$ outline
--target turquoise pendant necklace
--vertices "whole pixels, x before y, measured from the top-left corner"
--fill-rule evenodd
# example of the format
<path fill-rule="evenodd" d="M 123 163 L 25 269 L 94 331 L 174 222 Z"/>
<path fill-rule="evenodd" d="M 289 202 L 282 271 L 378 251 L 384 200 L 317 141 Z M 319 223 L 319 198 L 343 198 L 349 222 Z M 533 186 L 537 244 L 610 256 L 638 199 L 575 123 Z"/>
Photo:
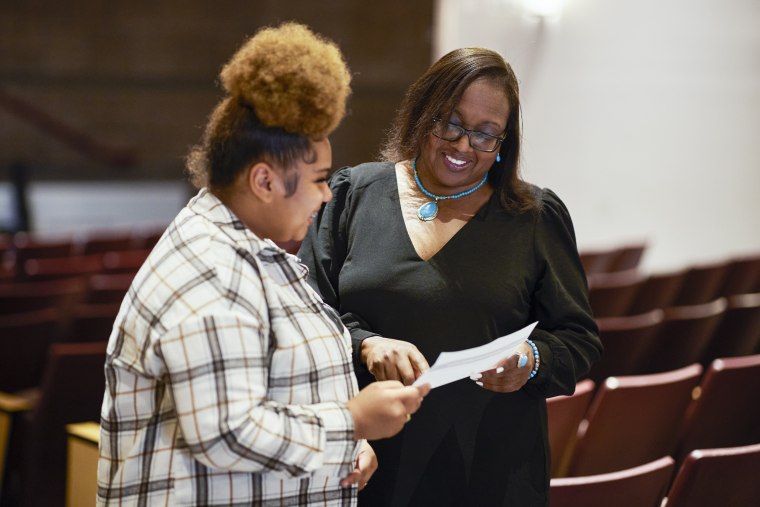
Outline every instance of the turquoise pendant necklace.
<path fill-rule="evenodd" d="M 438 211 L 438 200 L 454 199 L 466 196 L 478 190 L 487 180 L 488 174 L 487 172 L 481 181 L 474 187 L 465 191 L 449 196 L 441 196 L 433 194 L 424 188 L 419 178 L 416 167 L 416 158 L 412 162 L 415 181 L 419 189 L 427 196 L 435 200 L 426 202 L 418 208 L 417 213 L 419 220 L 424 221 L 430 221 L 436 218 Z"/>

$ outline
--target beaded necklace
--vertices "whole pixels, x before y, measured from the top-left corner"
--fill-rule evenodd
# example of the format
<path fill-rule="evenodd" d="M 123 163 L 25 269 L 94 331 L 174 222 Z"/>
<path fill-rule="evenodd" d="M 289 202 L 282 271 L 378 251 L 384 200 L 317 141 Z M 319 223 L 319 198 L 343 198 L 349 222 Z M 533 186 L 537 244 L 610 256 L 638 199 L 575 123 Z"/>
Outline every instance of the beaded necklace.
<path fill-rule="evenodd" d="M 412 164 L 416 184 L 423 194 L 435 200 L 423 203 L 417 210 L 417 217 L 422 221 L 430 221 L 436 218 L 438 211 L 438 200 L 454 199 L 466 196 L 478 190 L 486 181 L 488 176 L 488 171 L 484 176 L 482 180 L 474 187 L 465 191 L 449 196 L 440 196 L 432 193 L 425 189 L 420 180 L 418 174 L 416 167 L 416 159 L 413 159 Z"/>

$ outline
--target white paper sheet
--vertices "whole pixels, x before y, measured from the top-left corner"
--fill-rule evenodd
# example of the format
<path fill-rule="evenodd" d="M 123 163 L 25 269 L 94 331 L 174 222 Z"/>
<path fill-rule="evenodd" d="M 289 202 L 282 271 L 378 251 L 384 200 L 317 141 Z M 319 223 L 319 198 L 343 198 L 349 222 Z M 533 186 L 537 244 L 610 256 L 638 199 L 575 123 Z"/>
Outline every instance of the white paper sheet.
<path fill-rule="evenodd" d="M 474 373 L 493 369 L 500 360 L 513 354 L 519 345 L 526 341 L 537 324 L 535 322 L 519 330 L 496 339 L 484 345 L 464 350 L 453 352 L 442 352 L 431 368 L 420 376 L 413 385 L 420 385 L 428 383 L 434 388 L 468 377 Z"/>

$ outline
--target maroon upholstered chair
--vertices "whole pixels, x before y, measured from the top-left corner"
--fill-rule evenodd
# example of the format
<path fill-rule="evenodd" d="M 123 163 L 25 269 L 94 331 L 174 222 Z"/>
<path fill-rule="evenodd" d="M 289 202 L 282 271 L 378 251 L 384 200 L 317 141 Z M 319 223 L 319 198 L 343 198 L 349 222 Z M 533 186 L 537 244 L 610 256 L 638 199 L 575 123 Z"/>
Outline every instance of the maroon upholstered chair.
<path fill-rule="evenodd" d="M 107 341 L 109 338 L 120 307 L 120 303 L 104 303 L 102 304 L 84 304 L 76 306 L 68 317 L 61 341 L 70 342 L 90 342 Z"/>
<path fill-rule="evenodd" d="M 644 359 L 653 346 L 654 341 L 658 335 L 664 318 L 664 311 L 657 309 L 643 314 L 623 317 L 596 318 L 599 329 L 599 335 L 604 347 L 604 353 L 599 361 L 593 364 L 589 373 L 588 377 L 598 384 L 602 383 L 609 376 L 621 376 L 641 374 L 645 372 Z"/>
<path fill-rule="evenodd" d="M 77 277 L 59 280 L 32 282 L 20 282 L 16 281 L 0 284 L 0 315 L 21 313 L 49 308 L 56 308 L 62 311 L 66 311 L 73 305 L 79 302 L 84 295 L 86 288 L 86 280 Z"/>
<path fill-rule="evenodd" d="M 56 280 L 82 276 L 86 277 L 103 271 L 103 260 L 101 255 L 97 254 L 83 256 L 73 256 L 58 258 L 30 259 L 23 263 L 19 276 L 30 281 Z"/>
<path fill-rule="evenodd" d="M 25 233 L 21 232 L 15 234 L 13 238 L 13 250 L 15 254 L 15 261 L 17 265 L 22 265 L 27 259 L 52 258 L 58 258 L 72 255 L 73 241 L 72 235 L 63 235 L 49 236 L 31 233 Z"/>
<path fill-rule="evenodd" d="M 130 273 L 116 273 L 114 274 L 104 274 L 94 275 L 89 278 L 85 303 L 92 304 L 121 303 L 128 291 L 134 278 L 134 274 Z"/>
<path fill-rule="evenodd" d="M 686 272 L 685 270 L 674 270 L 658 273 L 650 274 L 643 283 L 640 289 L 634 298 L 628 311 L 629 314 L 633 315 L 647 312 L 652 310 L 665 308 L 673 305 L 684 281 Z"/>
<path fill-rule="evenodd" d="M 717 327 L 714 331 L 702 358 L 702 365 L 707 366 L 713 359 L 731 357 L 760 353 L 760 293 L 732 295 L 727 298 L 727 307 Z"/>
<path fill-rule="evenodd" d="M 705 507 L 726 506 L 747 507 L 760 505 L 760 481 L 757 474 L 760 469 L 760 443 L 752 445 L 724 448 L 694 450 L 687 457 L 679 469 L 667 495 L 666 507 Z"/>
<path fill-rule="evenodd" d="M 587 379 L 578 382 L 574 394 L 567 396 L 559 396 L 547 399 L 547 409 L 549 440 L 552 459 L 552 477 L 558 477 L 562 475 L 562 466 L 571 451 L 575 441 L 579 424 L 584 417 L 593 396 L 595 385 L 593 381 Z"/>
<path fill-rule="evenodd" d="M 37 386 L 40 381 L 49 346 L 59 339 L 60 333 L 60 314 L 58 310 L 52 308 L 16 314 L 4 315 L 0 316 L 0 391 L 13 392 Z"/>
<path fill-rule="evenodd" d="M 620 471 L 588 476 L 550 479 L 550 507 L 659 507 L 668 489 L 674 470 L 674 461 L 669 455 L 649 463 Z"/>
<path fill-rule="evenodd" d="M 701 361 L 706 350 L 727 306 L 727 302 L 723 297 L 709 303 L 666 308 L 662 325 L 650 349 L 643 360 L 647 373 L 655 373 L 672 370 L 697 362 Z"/>
<path fill-rule="evenodd" d="M 74 246 L 74 250 L 78 255 L 103 254 L 112 251 L 120 251 L 135 249 L 132 230 L 126 229 L 121 231 L 105 230 L 95 230 L 87 232 L 75 240 Z"/>
<path fill-rule="evenodd" d="M 77 422 L 99 420 L 104 390 L 104 367 L 107 342 L 81 344 L 77 343 L 63 344 L 54 344 L 50 348 L 43 378 L 39 388 L 39 395 L 32 409 L 12 431 L 11 444 L 16 446 L 9 471 L 17 475 L 11 483 L 16 486 L 12 494 L 20 498 L 17 504 L 39 507 L 63 507 L 65 502 L 66 456 L 66 424 Z"/>
<path fill-rule="evenodd" d="M 760 255 L 738 257 L 730 260 L 721 286 L 717 295 L 725 297 L 740 294 L 760 292 Z"/>
<path fill-rule="evenodd" d="M 607 273 L 614 259 L 616 252 L 612 249 L 602 249 L 598 250 L 583 250 L 578 253 L 585 272 L 588 275 L 598 273 Z"/>
<path fill-rule="evenodd" d="M 621 246 L 616 249 L 613 255 L 609 266 L 608 267 L 608 271 L 613 272 L 624 271 L 634 269 L 638 269 L 647 246 L 645 242 L 634 243 Z"/>
<path fill-rule="evenodd" d="M 140 249 L 138 250 L 133 250 L 113 252 L 109 252 L 103 255 L 104 269 L 104 273 L 130 273 L 134 275 L 140 268 L 147 258 L 151 251 L 150 249 Z"/>
<path fill-rule="evenodd" d="M 589 295 L 589 301 L 595 317 L 613 317 L 626 315 L 634 298 L 639 291 L 645 280 L 636 269 L 610 273 L 598 273 L 588 275 Z"/>
<path fill-rule="evenodd" d="M 728 447 L 760 443 L 760 355 L 717 359 L 710 365 L 700 383 L 699 388 L 694 390 L 693 399 L 687 409 L 681 429 L 679 433 L 677 450 L 674 456 L 679 460 L 695 449 L 718 447 Z"/>
<path fill-rule="evenodd" d="M 660 374 L 608 378 L 597 390 L 585 419 L 579 427 L 578 438 L 568 471 L 569 476 L 593 475 L 621 470 L 644 464 L 672 453 L 676 444 L 676 438 L 693 390 L 698 384 L 702 371 L 701 365 L 694 364 L 685 368 Z"/>
<path fill-rule="evenodd" d="M 693 266 L 686 272 L 683 284 L 673 303 L 678 306 L 685 305 L 692 305 L 710 302 L 719 297 L 723 281 L 727 271 L 728 265 L 725 261 L 716 263 Z"/>

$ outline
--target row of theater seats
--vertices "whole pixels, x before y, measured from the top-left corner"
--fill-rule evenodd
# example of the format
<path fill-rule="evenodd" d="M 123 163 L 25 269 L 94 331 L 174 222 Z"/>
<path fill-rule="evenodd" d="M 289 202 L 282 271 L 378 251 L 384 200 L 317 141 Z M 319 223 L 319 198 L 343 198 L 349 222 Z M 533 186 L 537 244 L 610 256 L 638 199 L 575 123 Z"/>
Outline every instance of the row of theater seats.
<path fill-rule="evenodd" d="M 694 265 L 681 269 L 648 274 L 644 274 L 636 267 L 616 272 L 607 272 L 587 273 L 589 288 L 589 299 L 595 315 L 599 317 L 612 317 L 641 314 L 654 309 L 707 303 L 718 298 L 756 292 L 760 292 L 760 252 L 759 254 L 736 257 L 708 264 Z"/>
<path fill-rule="evenodd" d="M 760 469 L 760 444 L 736 447 L 698 450 L 691 453 L 680 467 L 676 467 L 673 458 L 666 456 L 647 464 L 617 472 L 581 477 L 552 479 L 550 489 L 550 507 L 556 507 L 639 507 L 643 506 L 662 507 L 705 507 L 726 506 L 747 507 L 760 505 L 760 487 L 751 472 Z"/>
<path fill-rule="evenodd" d="M 588 268 L 589 298 L 605 349 L 604 357 L 592 367 L 588 377 L 598 383 L 610 376 L 656 373 L 678 368 L 697 362 L 706 368 L 713 359 L 760 353 L 760 254 L 734 257 L 707 265 L 697 265 L 674 271 L 645 275 L 638 270 L 638 260 L 644 251 L 643 244 L 596 252 L 589 257 L 581 256 Z M 599 266 L 622 267 L 619 271 L 605 271 Z M 631 261 L 623 264 L 610 262 L 621 257 Z"/>
<path fill-rule="evenodd" d="M 703 304 L 677 306 L 653 310 L 639 315 L 618 317 L 596 317 L 600 337 L 605 348 L 601 360 L 594 364 L 588 376 L 594 381 L 599 382 L 610 376 L 655 373 L 682 367 L 697 362 L 707 367 L 713 359 L 760 353 L 760 292 L 717 299 Z"/>
<path fill-rule="evenodd" d="M 107 341 L 120 305 L 136 273 L 162 232 L 159 228 L 135 229 L 55 237 L 24 234 L 0 237 L 0 381 L 0 506 L 64 506 L 67 457 L 65 424 L 99 420 L 103 392 L 103 371 Z"/>
<path fill-rule="evenodd" d="M 664 495 L 668 496 L 668 506 L 736 505 L 760 505 L 760 484 L 756 481 L 760 465 L 760 354 L 714 360 L 706 370 L 698 363 L 671 371 L 646 375 L 609 377 L 599 385 L 589 379 L 579 382 L 575 394 L 548 399 L 547 405 L 552 462 L 551 505 L 560 507 L 572 505 L 596 506 L 659 505 Z M 712 473 L 708 480 L 705 469 Z"/>
<path fill-rule="evenodd" d="M 67 249 L 44 248 L 56 242 L 27 236 L 0 242 L 0 256 L 5 260 L 0 288 L 0 391 L 23 391 L 21 397 L 0 394 L 0 405 L 4 405 L 5 420 L 0 414 L 0 458 L 6 454 L 9 464 L 0 474 L 3 485 L 0 495 L 0 505 L 62 505 L 65 473 L 65 423 L 90 420 L 97 421 L 102 397 L 102 368 L 107 338 L 118 306 L 132 278 L 157 238 L 159 230 L 151 235 L 131 232 L 120 238 L 92 238 L 94 242 L 72 237 Z M 85 331 L 80 318 L 94 307 L 103 310 L 99 324 Z M 607 264 L 624 270 L 635 268 L 642 254 L 634 251 L 617 257 L 628 261 Z M 607 353 L 603 362 L 614 355 L 612 341 L 599 320 Z M 635 368 L 626 370 L 610 364 L 610 375 L 624 375 L 643 372 Z M 597 385 L 603 386 L 608 374 L 602 370 L 592 373 Z M 2 446 L 3 427 L 11 437 L 6 452 Z M 582 395 L 590 380 L 579 385 L 577 396 Z M 16 327 L 2 329 L 5 320 L 16 322 Z M 660 310 L 660 322 L 664 321 L 664 310 Z M 12 245 L 3 251 L 2 244 Z M 11 297 L 2 300 L 4 292 Z M 116 249 L 119 241 L 124 249 Z M 15 340 L 3 339 L 15 335 Z M 558 427 L 550 422 L 550 428 Z"/>

